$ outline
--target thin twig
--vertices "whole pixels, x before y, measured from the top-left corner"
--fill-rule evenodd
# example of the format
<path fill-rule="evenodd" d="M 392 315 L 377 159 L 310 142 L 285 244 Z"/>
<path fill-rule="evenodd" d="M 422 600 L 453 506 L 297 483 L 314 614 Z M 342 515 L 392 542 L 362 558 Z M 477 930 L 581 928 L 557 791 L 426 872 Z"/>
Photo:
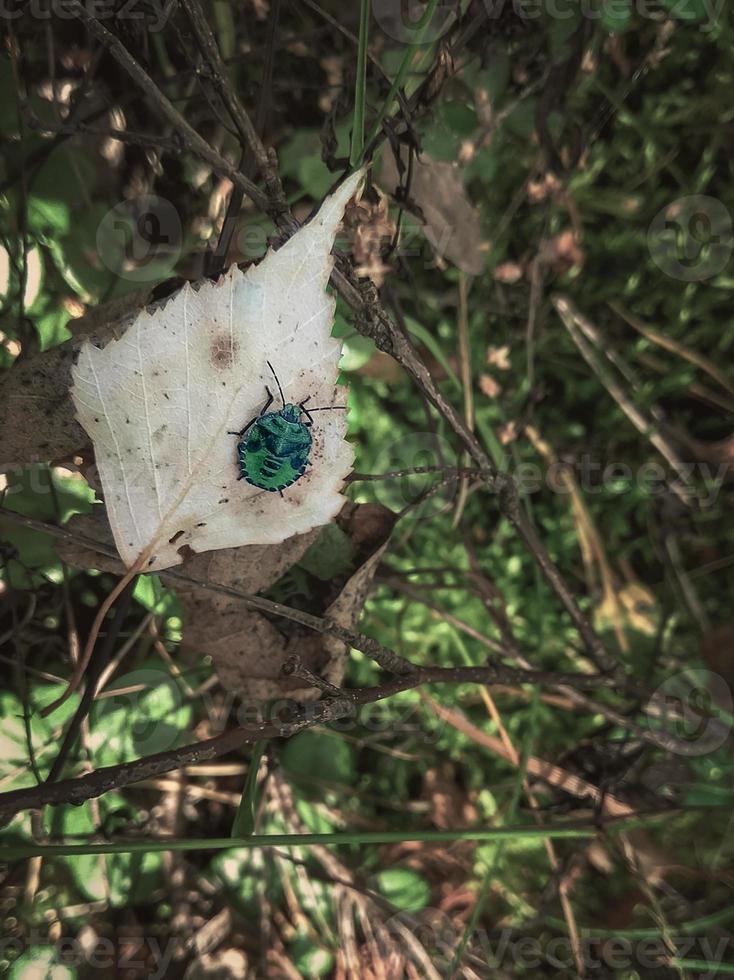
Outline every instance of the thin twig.
<path fill-rule="evenodd" d="M 94 38 L 107 48 L 118 63 L 123 67 L 149 100 L 152 108 L 163 118 L 173 125 L 189 150 L 210 164 L 214 170 L 230 178 L 235 185 L 241 187 L 259 209 L 267 212 L 270 208 L 270 202 L 267 196 L 250 180 L 229 163 L 209 145 L 183 117 L 122 43 L 95 18 L 79 0 L 69 0 L 67 10 L 82 21 Z"/>
<path fill-rule="evenodd" d="M 610 302 L 609 306 L 613 311 L 648 340 L 688 361 L 708 374 L 729 394 L 734 396 L 734 383 L 710 359 L 652 328 L 630 312 L 617 302 Z"/>
<path fill-rule="evenodd" d="M 75 745 L 83 722 L 87 716 L 93 703 L 98 680 L 109 659 L 127 613 L 134 589 L 134 580 L 130 580 L 124 588 L 114 612 L 114 616 L 102 643 L 97 648 L 86 675 L 86 687 L 77 709 L 70 722 L 57 755 L 50 769 L 46 782 L 50 784 L 56 781 Z"/>
<path fill-rule="evenodd" d="M 655 423 L 646 417 L 637 407 L 622 386 L 610 373 L 599 360 L 594 349 L 584 334 L 595 333 L 595 328 L 566 295 L 557 295 L 552 298 L 552 302 L 558 314 L 582 355 L 606 389 L 636 429 L 649 440 L 676 473 L 681 482 L 671 484 L 671 488 L 683 503 L 690 507 L 691 501 L 691 490 L 687 468 L 670 442 L 658 429 Z"/>
<path fill-rule="evenodd" d="M 275 205 L 282 213 L 288 209 L 276 168 L 262 142 L 261 138 L 239 98 L 228 76 L 227 71 L 205 13 L 197 0 L 182 0 L 182 4 L 187 13 L 197 41 L 209 68 L 214 86 L 232 118 L 244 143 L 253 154 L 257 162 L 257 166 L 263 178 L 270 207 L 266 206 L 264 210 L 270 210 Z"/>
<path fill-rule="evenodd" d="M 457 324 L 458 344 L 464 407 L 464 415 L 467 427 L 470 431 L 474 432 L 474 407 L 469 330 L 468 285 L 467 275 L 460 269 L 458 283 L 458 299 Z M 468 486 L 466 478 L 462 477 L 460 484 L 454 513 L 451 526 L 456 529 L 460 524 L 468 494 Z M 470 461 L 465 455 L 465 464 Z"/>
<path fill-rule="evenodd" d="M 289 737 L 315 725 L 354 716 L 358 706 L 380 701 L 395 694 L 427 684 L 440 683 L 456 684 L 471 683 L 532 683 L 555 686 L 572 683 L 587 687 L 609 687 L 612 681 L 609 677 L 584 675 L 566 675 L 540 671 L 523 671 L 497 664 L 489 664 L 482 667 L 441 668 L 437 667 L 413 667 L 410 674 L 398 676 L 382 685 L 341 691 L 339 696 L 308 704 L 292 702 L 285 718 L 274 718 L 241 726 L 213 738 L 111 767 L 105 767 L 76 778 L 0 794 L 0 826 L 21 811 L 46 805 L 77 804 L 144 779 L 150 779 L 183 766 L 216 758 L 259 740 L 280 737 Z M 372 656 L 369 646 L 364 652 Z"/>
<path fill-rule="evenodd" d="M 125 573 L 105 599 L 98 610 L 89 633 L 83 652 L 76 664 L 66 689 L 59 697 L 41 711 L 41 716 L 46 717 L 63 704 L 74 691 L 78 688 L 90 662 L 98 635 L 105 617 L 119 597 L 121 597 L 130 584 L 134 582 L 140 572 L 147 554 Z"/>

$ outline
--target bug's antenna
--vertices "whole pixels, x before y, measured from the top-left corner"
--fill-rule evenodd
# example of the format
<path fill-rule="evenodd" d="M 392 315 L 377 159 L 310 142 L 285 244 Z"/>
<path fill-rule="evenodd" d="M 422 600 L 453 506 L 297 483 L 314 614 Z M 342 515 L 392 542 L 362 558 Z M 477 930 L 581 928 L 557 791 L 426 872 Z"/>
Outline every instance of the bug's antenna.
<path fill-rule="evenodd" d="M 342 410 L 348 410 L 348 406 L 330 406 L 326 407 L 309 408 L 308 411 L 310 413 L 317 411 Z"/>
<path fill-rule="evenodd" d="M 278 378 L 272 365 L 268 360 L 266 362 L 271 371 L 276 382 L 281 399 L 282 407 L 285 407 L 285 401 L 282 388 Z"/>

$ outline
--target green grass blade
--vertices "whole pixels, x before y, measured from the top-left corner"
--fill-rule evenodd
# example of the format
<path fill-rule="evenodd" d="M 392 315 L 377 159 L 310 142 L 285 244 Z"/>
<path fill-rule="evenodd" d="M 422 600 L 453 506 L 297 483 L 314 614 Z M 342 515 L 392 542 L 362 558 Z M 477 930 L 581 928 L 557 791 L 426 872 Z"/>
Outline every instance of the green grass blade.
<path fill-rule="evenodd" d="M 364 150 L 364 135 L 366 92 L 366 79 L 368 36 L 370 11 L 371 5 L 369 0 L 361 0 L 359 36 L 355 89 L 355 94 L 350 158 L 351 168 L 356 168 L 362 158 Z"/>
<path fill-rule="evenodd" d="M 449 831 L 357 831 L 333 833 L 252 835 L 247 837 L 139 840 L 106 842 L 42 844 L 19 842 L 0 847 L 0 861 L 18 860 L 36 856 L 78 856 L 88 854 L 174 852 L 227 849 L 232 847 L 251 848 L 274 846 L 305 846 L 317 844 L 334 846 L 372 844 L 402 843 L 406 841 L 451 842 L 459 840 L 488 841 L 523 838 L 530 839 L 549 837 L 556 839 L 589 839 L 598 835 L 598 827 L 578 825 L 568 826 L 558 825 L 554 827 L 520 826 L 490 829 L 476 829 Z M 608 828 L 610 832 L 633 824 L 637 826 L 646 822 L 644 818 L 637 818 L 631 821 L 619 822 Z"/>
<path fill-rule="evenodd" d="M 671 965 L 678 968 L 700 971 L 705 974 L 734 975 L 734 964 L 720 963 L 716 963 L 705 960 L 682 958 L 676 958 L 672 961 Z"/>
<path fill-rule="evenodd" d="M 255 744 L 243 791 L 233 823 L 231 833 L 232 838 L 248 837 L 254 833 L 255 825 L 255 810 L 257 795 L 257 775 L 260 763 L 267 745 L 267 740 L 261 740 Z"/>
<path fill-rule="evenodd" d="M 365 145 L 369 145 L 378 133 L 384 117 L 390 110 L 398 92 L 403 85 L 412 64 L 416 51 L 421 47 L 427 27 L 431 24 L 438 0 L 430 0 L 418 26 L 416 38 L 411 44 L 407 46 L 396 75 L 367 138 Z"/>
<path fill-rule="evenodd" d="M 713 929 L 720 929 L 734 921 L 734 906 L 730 906 L 710 915 L 677 923 L 674 930 L 682 935 L 705 935 Z M 607 938 L 621 938 L 632 940 L 657 939 L 660 935 L 660 930 L 654 927 L 634 928 L 606 928 L 594 926 L 592 927 L 579 927 L 579 933 L 582 938 L 596 941 L 600 941 Z M 549 915 L 546 919 L 547 924 L 561 931 L 568 931 L 567 923 L 562 919 Z"/>
<path fill-rule="evenodd" d="M 472 936 L 474 935 L 490 893 L 491 886 L 501 865 L 504 854 L 505 839 L 503 839 L 495 851 L 491 865 L 486 870 L 480 889 L 478 899 L 454 954 L 447 976 L 451 979 L 458 970 L 462 958 Z M 527 770 L 527 765 L 532 745 L 536 735 L 539 701 L 537 687 L 533 693 L 533 699 L 531 707 L 530 723 L 524 736 L 520 754 L 520 763 L 516 772 L 512 795 L 507 812 L 508 820 L 515 818 L 521 799 L 523 783 Z M 455 632 L 454 636 L 465 663 L 471 664 L 471 659 L 463 641 Z"/>

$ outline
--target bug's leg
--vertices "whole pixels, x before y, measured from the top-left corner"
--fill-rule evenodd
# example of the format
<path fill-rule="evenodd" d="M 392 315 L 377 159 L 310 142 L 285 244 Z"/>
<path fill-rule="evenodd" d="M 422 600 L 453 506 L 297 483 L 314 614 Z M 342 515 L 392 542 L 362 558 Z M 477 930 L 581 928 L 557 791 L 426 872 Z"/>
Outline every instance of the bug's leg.
<path fill-rule="evenodd" d="M 281 498 L 284 498 L 284 494 L 283 494 L 282 490 L 279 489 L 278 491 Z"/>
<path fill-rule="evenodd" d="M 308 422 L 303 424 L 305 424 L 309 426 L 313 425 L 313 419 L 308 409 L 305 408 L 306 402 L 310 400 L 310 396 L 309 396 L 299 404 L 299 408 L 304 415 L 306 415 Z"/>
<path fill-rule="evenodd" d="M 266 385 L 266 390 L 268 398 L 264 406 L 256 417 L 255 417 L 249 422 L 239 431 L 228 431 L 228 434 L 232 435 L 236 435 L 241 439 L 244 435 L 258 419 L 260 417 L 266 413 L 273 400 L 273 396 L 268 387 Z"/>
<path fill-rule="evenodd" d="M 256 416 L 249 422 L 239 431 L 234 431 L 228 430 L 228 434 L 237 436 L 241 439 L 242 437 L 257 420 L 260 416 Z"/>

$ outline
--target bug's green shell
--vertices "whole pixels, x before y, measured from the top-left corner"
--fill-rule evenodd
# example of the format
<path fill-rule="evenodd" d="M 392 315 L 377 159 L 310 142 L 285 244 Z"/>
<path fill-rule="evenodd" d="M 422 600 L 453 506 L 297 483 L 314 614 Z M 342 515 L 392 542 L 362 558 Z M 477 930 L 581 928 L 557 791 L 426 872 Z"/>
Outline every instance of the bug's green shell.
<path fill-rule="evenodd" d="M 286 405 L 282 410 L 265 414 L 257 418 L 244 435 L 238 446 L 239 465 L 242 476 L 249 483 L 259 488 L 270 491 L 282 490 L 296 482 L 303 474 L 308 463 L 312 444 L 312 437 L 308 427 L 300 421 L 301 411 L 298 406 Z"/>

